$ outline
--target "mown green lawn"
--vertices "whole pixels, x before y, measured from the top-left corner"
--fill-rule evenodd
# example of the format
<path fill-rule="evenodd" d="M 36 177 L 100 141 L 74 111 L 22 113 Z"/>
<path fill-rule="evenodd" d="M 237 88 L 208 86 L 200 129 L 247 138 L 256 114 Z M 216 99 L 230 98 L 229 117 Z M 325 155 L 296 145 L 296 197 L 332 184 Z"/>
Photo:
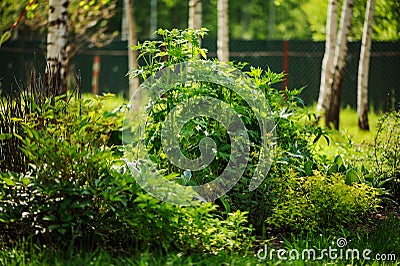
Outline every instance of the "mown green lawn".
<path fill-rule="evenodd" d="M 368 118 L 370 129 L 369 131 L 364 130 L 360 130 L 358 126 L 358 120 L 357 111 L 348 107 L 345 108 L 340 111 L 340 122 L 338 131 L 334 130 L 330 130 L 330 138 L 331 140 L 329 144 L 322 138 L 318 143 L 319 147 L 323 148 L 324 153 L 331 155 L 336 155 L 338 151 L 341 152 L 340 148 L 350 143 L 354 144 L 354 145 L 359 147 L 368 145 L 373 143 L 374 137 L 378 122 L 378 119 L 380 115 L 372 111 L 369 111 Z M 322 125 L 325 121 L 321 118 L 320 124 Z"/>

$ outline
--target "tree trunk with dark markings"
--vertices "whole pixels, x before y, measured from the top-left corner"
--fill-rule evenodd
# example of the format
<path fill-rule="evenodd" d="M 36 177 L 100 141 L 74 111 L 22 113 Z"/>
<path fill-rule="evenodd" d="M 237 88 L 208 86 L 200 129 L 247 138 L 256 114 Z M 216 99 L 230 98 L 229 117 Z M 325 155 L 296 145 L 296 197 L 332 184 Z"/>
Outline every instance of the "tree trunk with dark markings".
<path fill-rule="evenodd" d="M 365 17 L 362 41 L 358 74 L 358 83 L 357 104 L 358 122 L 359 128 L 363 130 L 369 130 L 368 115 L 368 82 L 369 70 L 370 54 L 372 34 L 372 27 L 374 18 L 375 0 L 368 0 L 367 5 Z"/>
<path fill-rule="evenodd" d="M 354 0 L 345 0 L 343 4 L 338 35 L 333 63 L 331 70 L 333 72 L 333 76 L 328 85 L 330 86 L 331 94 L 326 106 L 325 119 L 326 126 L 330 127 L 331 123 L 333 123 L 335 129 L 339 129 L 339 116 L 341 100 L 341 94 L 342 82 L 344 74 L 346 64 L 348 48 L 347 44 L 348 42 L 348 37 L 351 26 L 352 12 L 353 8 Z"/>
<path fill-rule="evenodd" d="M 67 93 L 66 71 L 67 57 L 66 46 L 67 48 L 67 38 L 68 30 L 67 32 L 68 12 L 68 0 L 49 0 L 48 26 L 47 43 L 47 64 L 46 71 L 47 89 L 49 94 L 60 95 Z"/>

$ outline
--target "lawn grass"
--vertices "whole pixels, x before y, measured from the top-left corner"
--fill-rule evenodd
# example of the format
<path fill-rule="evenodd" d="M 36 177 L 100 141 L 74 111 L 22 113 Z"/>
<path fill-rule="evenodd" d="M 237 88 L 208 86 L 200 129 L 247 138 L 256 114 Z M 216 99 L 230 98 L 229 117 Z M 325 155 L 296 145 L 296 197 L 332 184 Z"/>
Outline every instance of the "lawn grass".
<path fill-rule="evenodd" d="M 400 220 L 397 214 L 392 213 L 382 219 L 377 219 L 373 221 L 373 230 L 361 229 L 355 229 L 355 231 L 344 231 L 340 232 L 340 237 L 346 240 L 345 244 L 342 249 L 344 253 L 349 249 L 359 251 L 360 260 L 346 260 L 346 255 L 343 255 L 342 259 L 339 259 L 340 255 L 340 250 L 337 246 L 338 237 L 334 237 L 330 234 L 320 234 L 316 235 L 310 234 L 303 234 L 293 235 L 284 241 L 284 246 L 286 250 L 296 249 L 297 250 L 301 250 L 314 248 L 316 250 L 328 249 L 330 246 L 337 249 L 338 259 L 334 261 L 335 264 L 346 265 L 358 263 L 372 265 L 381 265 L 385 262 L 389 265 L 395 265 L 400 263 L 400 235 L 397 233 L 400 232 Z M 370 260 L 362 260 L 362 252 L 367 249 L 372 250 L 368 256 Z M 386 256 L 386 260 L 378 261 L 378 259 Z"/>
<path fill-rule="evenodd" d="M 103 100 L 103 104 L 102 104 L 105 110 L 111 111 L 117 108 L 123 104 L 124 103 L 128 103 L 128 102 L 122 95 L 106 94 L 102 94 L 106 96 L 108 96 L 107 95 L 111 97 L 105 97 Z M 85 99 L 94 99 L 99 96 L 89 93 L 84 93 L 86 94 L 82 94 L 82 98 Z"/>
<path fill-rule="evenodd" d="M 340 248 L 332 254 L 338 258 L 330 260 L 327 254 L 321 259 L 317 259 L 323 249 L 337 248 L 337 238 L 330 235 L 296 234 L 285 240 L 280 247 L 288 252 L 295 249 L 301 254 L 303 251 L 312 249 L 316 251 L 317 256 L 309 259 L 301 259 L 301 255 L 298 260 L 279 260 L 277 256 L 277 246 L 271 261 L 269 256 L 263 259 L 257 257 L 257 250 L 264 247 L 259 246 L 252 252 L 245 254 L 230 254 L 222 252 L 218 255 L 208 254 L 185 254 L 177 252 L 163 253 L 158 251 L 148 252 L 125 251 L 124 254 L 116 254 L 104 249 L 97 249 L 91 252 L 79 250 L 54 250 L 34 245 L 22 244 L 9 248 L 0 249 L 0 264 L 9 266 L 40 265 L 141 265 L 153 265 L 157 266 L 170 265 L 248 265 L 329 265 L 352 265 L 356 264 L 365 265 L 398 265 L 400 261 L 400 234 L 400 220 L 396 217 L 390 215 L 375 225 L 375 230 L 362 235 L 355 235 L 351 232 L 341 232 L 348 243 L 342 249 L 344 253 L 349 249 L 353 250 L 357 249 L 362 259 L 362 252 L 367 249 L 371 249 L 370 260 L 346 259 L 345 254 L 340 259 Z M 384 261 L 378 261 L 376 255 L 391 258 Z M 273 247 L 268 246 L 269 255 Z M 392 258 L 397 258 L 394 262 Z"/>
<path fill-rule="evenodd" d="M 371 110 L 368 114 L 368 118 L 370 129 L 368 130 L 361 130 L 358 126 L 358 118 L 357 111 L 348 107 L 341 109 L 339 117 L 339 130 L 333 130 L 335 129 L 328 130 L 329 134 L 329 144 L 323 137 L 318 141 L 316 147 L 316 151 L 327 156 L 328 158 L 332 158 L 338 154 L 340 154 L 345 157 L 350 154 L 350 149 L 352 153 L 357 152 L 362 153 L 368 152 L 368 148 L 374 143 L 374 137 L 377 129 L 378 121 L 380 114 Z M 324 118 L 319 121 L 320 125 L 324 125 Z M 311 107 L 310 110 L 315 111 L 316 107 Z"/>

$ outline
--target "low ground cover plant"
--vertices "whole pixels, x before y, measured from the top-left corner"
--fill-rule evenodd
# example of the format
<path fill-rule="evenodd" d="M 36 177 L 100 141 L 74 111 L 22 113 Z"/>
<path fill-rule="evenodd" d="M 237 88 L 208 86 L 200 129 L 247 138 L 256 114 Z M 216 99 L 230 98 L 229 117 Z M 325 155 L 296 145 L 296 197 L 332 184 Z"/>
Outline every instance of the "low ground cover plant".
<path fill-rule="evenodd" d="M 346 184 L 346 178 L 341 174 L 336 173 L 329 176 L 316 171 L 312 175 L 303 177 L 298 175 L 294 171 L 290 171 L 286 176 L 275 181 L 281 185 L 280 193 L 274 198 L 275 205 L 271 216 L 267 219 L 267 223 L 282 228 L 293 230 L 299 232 L 304 231 L 312 233 L 323 233 L 331 232 L 335 236 L 335 232 L 340 233 L 344 229 L 366 221 L 367 217 L 376 210 L 379 205 L 378 192 L 372 187 L 364 183 L 355 182 L 350 185 Z"/>

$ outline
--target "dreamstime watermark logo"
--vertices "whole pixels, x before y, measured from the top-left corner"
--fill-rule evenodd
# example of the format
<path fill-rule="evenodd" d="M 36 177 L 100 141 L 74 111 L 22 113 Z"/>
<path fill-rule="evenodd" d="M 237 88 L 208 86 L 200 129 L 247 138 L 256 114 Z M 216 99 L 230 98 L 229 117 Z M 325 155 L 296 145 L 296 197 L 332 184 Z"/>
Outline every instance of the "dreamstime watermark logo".
<path fill-rule="evenodd" d="M 301 260 L 305 261 L 314 260 L 322 260 L 326 259 L 331 260 L 348 260 L 352 261 L 357 260 L 366 260 L 389 261 L 395 261 L 396 259 L 395 254 L 375 254 L 375 256 L 372 256 L 372 250 L 368 249 L 360 250 L 347 248 L 348 243 L 345 238 L 341 237 L 336 240 L 336 246 L 330 246 L 327 248 L 321 250 L 312 248 L 300 250 L 296 249 L 286 250 L 288 249 L 268 249 L 267 244 L 265 244 L 263 249 L 259 249 L 257 253 L 258 259 L 263 260 L 269 259 L 270 260 L 276 259 L 281 260 Z"/>
<path fill-rule="evenodd" d="M 182 129 L 188 122 L 197 117 L 208 117 L 217 121 L 225 128 L 230 140 L 230 154 L 229 161 L 222 173 L 206 184 L 195 186 L 186 186 L 164 178 L 157 169 L 156 165 L 150 159 L 145 141 L 146 124 L 152 122 L 151 117 L 158 102 L 169 91 L 184 86 L 191 88 L 196 83 L 216 84 L 225 87 L 242 98 L 247 104 L 257 119 L 261 136 L 261 146 L 257 165 L 249 186 L 250 191 L 254 190 L 262 183 L 270 168 L 273 154 L 275 131 L 275 126 L 269 105 L 264 94 L 259 90 L 252 79 L 239 70 L 228 64 L 220 62 L 197 60 L 199 61 L 187 62 L 165 68 L 152 77 L 142 83 L 137 93 L 131 100 L 131 105 L 137 105 L 126 114 L 124 124 L 123 139 L 123 143 L 134 155 L 125 160 L 139 185 L 151 195 L 163 201 L 181 205 L 192 205 L 193 200 L 188 199 L 188 195 L 204 201 L 213 201 L 228 192 L 241 178 L 247 166 L 250 155 L 250 142 L 246 127 L 239 114 L 234 110 L 230 104 L 208 95 L 199 95 L 188 99 L 184 97 L 182 102 L 171 110 L 162 122 L 161 141 L 162 148 L 170 163 L 188 173 L 190 179 L 190 172 L 204 169 L 215 159 L 217 146 L 214 140 L 208 137 L 203 138 L 198 144 L 201 155 L 195 159 L 187 158 L 180 149 L 179 137 Z M 146 105 L 138 106 L 139 103 L 149 103 Z"/>

